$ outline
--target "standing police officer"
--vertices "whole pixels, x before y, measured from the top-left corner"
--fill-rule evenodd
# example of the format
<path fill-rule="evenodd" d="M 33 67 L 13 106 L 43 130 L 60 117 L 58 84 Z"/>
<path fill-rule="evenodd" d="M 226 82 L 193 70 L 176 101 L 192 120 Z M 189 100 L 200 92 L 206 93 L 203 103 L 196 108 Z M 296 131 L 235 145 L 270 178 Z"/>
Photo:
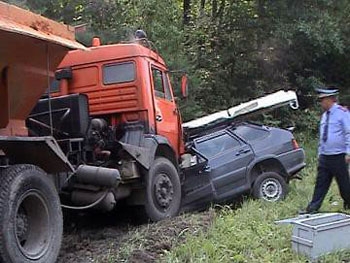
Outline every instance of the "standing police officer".
<path fill-rule="evenodd" d="M 318 172 L 312 201 L 308 205 L 304 213 L 310 213 L 317 212 L 321 206 L 330 186 L 333 177 L 335 177 L 341 196 L 344 201 L 344 209 L 350 209 L 350 187 L 349 174 L 347 164 L 350 163 L 350 114 L 347 109 L 341 106 L 336 103 L 336 95 L 338 94 L 338 90 L 334 89 L 316 89 L 321 106 L 324 111 L 322 115 L 320 127 L 320 135 L 318 151 Z"/>

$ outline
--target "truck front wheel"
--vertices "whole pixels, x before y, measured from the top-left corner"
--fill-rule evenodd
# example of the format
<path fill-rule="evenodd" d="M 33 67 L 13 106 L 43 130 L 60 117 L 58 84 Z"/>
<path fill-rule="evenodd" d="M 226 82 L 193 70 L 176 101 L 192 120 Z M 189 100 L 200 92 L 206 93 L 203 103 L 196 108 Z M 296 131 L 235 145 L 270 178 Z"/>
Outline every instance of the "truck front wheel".
<path fill-rule="evenodd" d="M 157 157 L 154 162 L 152 166 L 146 176 L 146 192 L 145 209 L 148 217 L 153 221 L 158 221 L 167 218 L 172 217 L 177 215 L 179 211 L 181 203 L 181 188 L 180 181 L 177 170 L 171 162 L 167 159 L 163 157 Z"/>
<path fill-rule="evenodd" d="M 0 177 L 0 262 L 9 262 L 42 263 L 55 262 L 59 252 L 61 243 L 63 227 L 62 210 L 61 212 L 60 202 L 57 191 L 45 172 L 33 165 L 14 165 L 2 171 Z"/>

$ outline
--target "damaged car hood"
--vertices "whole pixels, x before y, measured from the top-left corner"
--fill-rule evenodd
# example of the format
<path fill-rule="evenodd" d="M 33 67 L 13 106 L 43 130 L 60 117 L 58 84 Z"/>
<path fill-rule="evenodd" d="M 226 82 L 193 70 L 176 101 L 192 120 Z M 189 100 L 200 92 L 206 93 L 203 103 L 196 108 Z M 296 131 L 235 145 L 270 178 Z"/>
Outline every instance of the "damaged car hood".
<path fill-rule="evenodd" d="M 182 124 L 184 129 L 188 130 L 195 129 L 207 126 L 229 120 L 233 120 L 239 116 L 245 116 L 249 114 L 262 112 L 287 105 L 288 105 L 293 109 L 298 109 L 299 106 L 296 93 L 293 91 L 287 91 L 281 90 L 274 93 L 240 104 L 231 108 L 202 117 Z"/>

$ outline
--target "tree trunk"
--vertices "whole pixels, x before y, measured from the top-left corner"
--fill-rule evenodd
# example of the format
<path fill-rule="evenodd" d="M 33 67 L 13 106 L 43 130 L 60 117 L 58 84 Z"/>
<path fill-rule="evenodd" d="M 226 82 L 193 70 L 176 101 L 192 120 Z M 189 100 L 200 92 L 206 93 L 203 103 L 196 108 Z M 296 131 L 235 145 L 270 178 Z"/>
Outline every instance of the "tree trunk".
<path fill-rule="evenodd" d="M 259 19 L 259 23 L 260 29 L 256 32 L 258 32 L 257 42 L 257 46 L 258 50 L 260 50 L 262 46 L 263 42 L 263 31 L 265 27 L 265 24 L 266 16 L 264 4 L 265 4 L 265 0 L 258 0 L 257 3 L 257 8 Z"/>
<path fill-rule="evenodd" d="M 205 12 L 205 0 L 201 0 L 200 9 L 199 13 L 200 11 L 200 17 L 204 16 Z"/>
<path fill-rule="evenodd" d="M 215 18 L 217 14 L 217 0 L 212 0 L 212 18 Z"/>
<path fill-rule="evenodd" d="M 191 4 L 191 0 L 184 0 L 183 3 L 183 23 L 185 26 L 189 24 L 190 20 Z"/>

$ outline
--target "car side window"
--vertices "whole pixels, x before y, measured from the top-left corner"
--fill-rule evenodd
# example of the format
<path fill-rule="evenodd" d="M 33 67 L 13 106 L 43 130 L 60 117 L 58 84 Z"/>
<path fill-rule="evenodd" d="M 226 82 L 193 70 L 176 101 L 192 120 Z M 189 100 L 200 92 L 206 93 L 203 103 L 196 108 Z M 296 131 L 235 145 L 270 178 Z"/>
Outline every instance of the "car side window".
<path fill-rule="evenodd" d="M 171 101 L 172 99 L 172 97 L 170 91 L 169 82 L 167 76 L 161 71 L 157 69 L 153 68 L 152 71 L 154 88 L 155 96 L 159 98 L 165 99 Z"/>
<path fill-rule="evenodd" d="M 228 150 L 231 150 L 239 146 L 240 146 L 240 142 L 236 139 L 229 135 L 225 133 L 222 134 L 202 141 L 198 141 L 197 146 L 196 144 L 196 149 L 206 157 L 209 158 L 219 154 Z"/>
<path fill-rule="evenodd" d="M 235 127 L 232 131 L 240 137 L 247 141 L 253 141 L 261 139 L 269 134 L 267 130 L 256 127 L 254 127 L 246 125 L 242 125 L 242 126 Z"/>

